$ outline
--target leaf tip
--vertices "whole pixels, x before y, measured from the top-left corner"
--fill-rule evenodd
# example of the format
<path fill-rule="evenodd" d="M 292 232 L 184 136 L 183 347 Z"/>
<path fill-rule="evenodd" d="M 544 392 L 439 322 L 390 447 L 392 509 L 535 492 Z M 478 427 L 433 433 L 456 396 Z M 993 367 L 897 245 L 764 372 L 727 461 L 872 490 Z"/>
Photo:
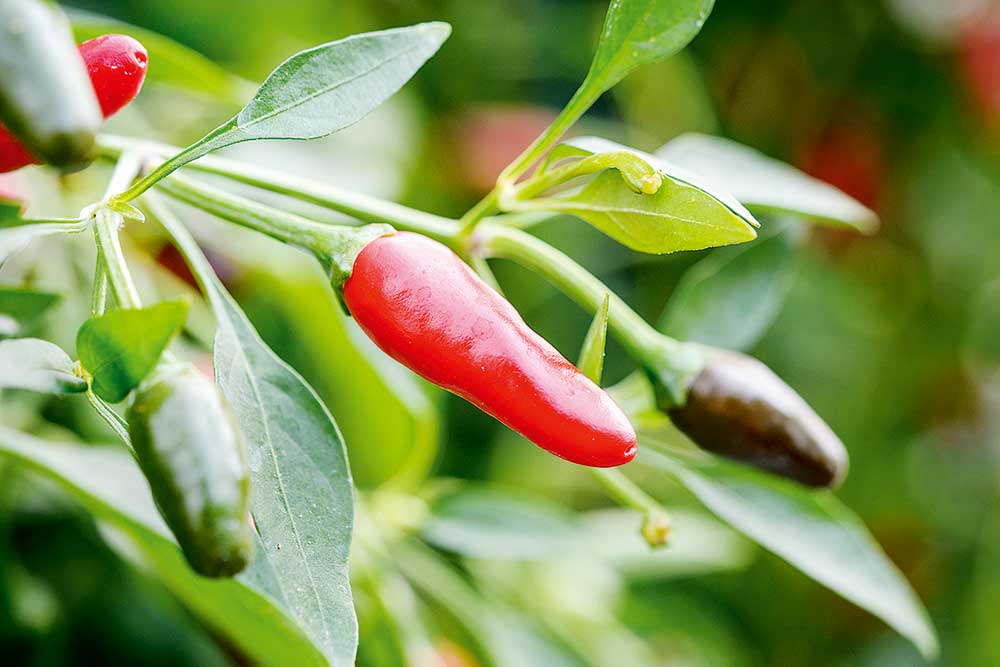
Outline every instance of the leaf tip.
<path fill-rule="evenodd" d="M 432 35 L 439 45 L 441 44 L 449 38 L 452 32 L 452 27 L 450 23 L 442 21 L 433 21 L 420 24 L 422 28 Z"/>

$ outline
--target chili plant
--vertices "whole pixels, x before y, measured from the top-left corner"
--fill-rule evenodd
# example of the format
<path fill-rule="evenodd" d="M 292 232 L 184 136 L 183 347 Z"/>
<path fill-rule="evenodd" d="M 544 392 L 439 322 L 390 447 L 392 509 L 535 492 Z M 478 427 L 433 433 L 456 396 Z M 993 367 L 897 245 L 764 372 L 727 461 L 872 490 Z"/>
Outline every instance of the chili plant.
<path fill-rule="evenodd" d="M 708 19 L 713 0 L 612 0 L 586 79 L 548 128 L 502 171 L 492 191 L 458 220 L 212 153 L 244 141 L 319 139 L 354 124 L 389 99 L 446 43 L 451 27 L 435 22 L 356 35 L 299 52 L 278 66 L 234 116 L 183 149 L 135 136 L 96 135 L 98 162 L 114 165 L 105 189 L 74 218 L 29 216 L 15 194 L 0 202 L 0 263 L 43 236 L 92 234 L 95 253 L 90 316 L 78 326 L 74 358 L 55 342 L 22 336 L 58 297 L 11 284 L 0 292 L 0 387 L 16 398 L 23 393 L 82 394 L 121 442 L 103 447 L 50 441 L 12 425 L 0 426 L 0 457 L 54 482 L 95 516 L 111 548 L 157 579 L 246 663 L 265 665 L 354 665 L 359 637 L 352 583 L 363 622 L 393 626 L 391 645 L 404 664 L 437 664 L 421 609 L 433 604 L 457 620 L 456 640 L 488 664 L 526 664 L 518 653 L 520 622 L 479 592 L 441 551 L 454 553 L 483 588 L 503 591 L 502 576 L 476 563 L 480 559 L 544 562 L 554 554 L 593 549 L 573 516 L 461 482 L 429 478 L 430 444 L 415 438 L 408 471 L 373 490 L 355 490 L 341 433 L 331 412 L 305 380 L 266 345 L 213 268 L 192 231 L 206 214 L 294 247 L 322 267 L 332 300 L 388 355 L 431 382 L 460 395 L 542 448 L 588 471 L 624 513 L 614 526 L 620 539 L 641 535 L 645 550 L 683 548 L 691 534 L 638 480 L 668 478 L 688 491 L 723 522 L 885 622 L 931 657 L 937 649 L 934 631 L 914 593 L 853 513 L 831 492 L 848 471 L 845 446 L 806 402 L 764 365 L 744 354 L 779 311 L 805 221 L 873 233 L 875 214 L 838 191 L 741 145 L 707 136 L 685 134 L 652 155 L 599 137 L 566 136 L 597 99 L 636 68 L 680 52 Z M 571 215 L 634 251 L 656 254 L 732 246 L 695 264 L 683 278 L 657 328 L 573 259 L 531 232 L 541 220 Z M 109 116 L 137 93 L 147 66 L 155 80 L 159 63 L 191 70 L 180 85 L 241 99 L 245 84 L 161 36 L 79 15 L 76 34 L 93 38 L 111 25 L 138 38 L 100 37 L 79 47 L 101 109 Z M 504 297 L 487 260 L 508 259 L 547 280 L 595 317 L 575 366 L 531 329 Z M 83 69 L 66 36 L 36 28 L 0 45 L 2 100 L 78 90 L 56 76 Z M 86 101 L 59 109 L 4 103 L 0 162 L 8 171 L 34 161 L 80 165 L 87 151 L 69 161 L 38 138 L 66 119 L 95 127 Z M 159 301 L 135 279 L 136 254 L 122 244 L 142 224 L 158 226 L 183 258 L 200 291 L 186 300 Z M 583 627 L 536 609 L 543 622 L 583 664 L 607 664 L 606 648 Z M 193 351 L 191 313 L 207 307 L 214 317 L 213 382 Z M 600 388 L 606 336 L 618 341 L 639 369 L 617 385 Z M 622 664 L 652 664 L 653 657 L 613 623 L 631 654 Z M 37 54 L 48 64 L 37 72 L 10 65 Z M 36 3 L 9 1 L 3 11 L 37 11 Z M 115 63 L 110 80 L 97 57 Z M 326 211 L 349 219 L 334 225 Z"/>

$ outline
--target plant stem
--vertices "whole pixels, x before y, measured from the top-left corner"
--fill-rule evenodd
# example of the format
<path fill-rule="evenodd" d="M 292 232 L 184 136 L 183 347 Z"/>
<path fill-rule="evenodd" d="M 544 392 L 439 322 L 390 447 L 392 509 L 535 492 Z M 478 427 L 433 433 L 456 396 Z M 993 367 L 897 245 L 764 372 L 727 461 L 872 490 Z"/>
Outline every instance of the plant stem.
<path fill-rule="evenodd" d="M 105 312 L 107 303 L 108 283 L 105 268 L 105 261 L 98 246 L 94 276 L 94 281 L 91 302 L 91 315 L 100 315 Z"/>
<path fill-rule="evenodd" d="M 98 248 L 98 267 L 104 266 L 95 276 L 95 289 L 103 289 L 102 284 L 105 280 L 118 304 L 127 308 L 141 308 L 141 302 L 128 269 L 117 233 L 125 220 L 121 214 L 102 206 L 98 210 L 95 216 L 95 236 Z M 106 199 L 127 188 L 139 172 L 141 167 L 139 159 L 133 154 L 126 153 L 119 159 L 107 188 Z M 103 299 L 96 297 L 94 303 L 99 303 Z"/>
<path fill-rule="evenodd" d="M 172 156 L 163 161 L 137 182 L 110 197 L 110 203 L 128 203 L 135 199 L 169 175 L 186 164 L 204 155 L 215 147 L 213 142 L 217 137 L 232 129 L 234 119 L 217 128 L 197 142 L 183 149 L 175 148 L 168 153 Z"/>
<path fill-rule="evenodd" d="M 175 174 L 159 184 L 159 190 L 175 199 L 196 207 L 223 219 L 257 231 L 283 242 L 309 249 L 315 245 L 331 227 L 260 203 Z"/>
<path fill-rule="evenodd" d="M 180 176 L 176 174 L 158 185 L 165 194 L 178 200 L 195 206 L 218 217 L 265 234 L 283 242 L 298 246 L 314 254 L 324 266 L 335 288 L 339 289 L 351 274 L 357 254 L 373 239 L 393 231 L 391 226 L 383 224 L 372 224 L 361 227 L 341 226 L 320 223 Z"/>
<path fill-rule="evenodd" d="M 503 170 L 498 180 L 506 180 L 514 182 L 554 144 L 561 138 L 595 101 L 593 94 L 586 79 L 549 127 L 527 148 Z"/>
<path fill-rule="evenodd" d="M 587 89 L 586 80 L 547 129 L 512 162 L 501 172 L 493 189 L 481 200 L 462 216 L 460 238 L 468 238 L 481 220 L 497 210 L 501 189 L 513 186 L 517 179 L 541 157 L 578 120 L 594 101 L 592 94 Z"/>
<path fill-rule="evenodd" d="M 659 503 L 640 488 L 619 470 L 613 468 L 607 469 L 591 468 L 590 471 L 594 477 L 601 485 L 611 498 L 623 506 L 645 513 L 653 511 L 664 511 Z"/>
<path fill-rule="evenodd" d="M 499 199 L 497 189 L 496 187 L 474 206 L 465 213 L 459 221 L 459 237 L 466 240 L 472 233 L 477 225 L 486 217 L 498 211 L 498 203 Z"/>
<path fill-rule="evenodd" d="M 343 213 L 366 221 L 387 223 L 399 228 L 423 234 L 455 248 L 457 226 L 454 220 L 435 215 L 376 198 L 289 175 L 278 171 L 215 156 L 204 156 L 196 162 L 186 165 L 188 169 L 223 176 L 228 179 Z M 99 140 L 103 154 L 114 157 L 126 150 L 132 149 L 160 155 L 169 154 L 177 149 L 166 145 L 121 137 L 102 135 Z"/>

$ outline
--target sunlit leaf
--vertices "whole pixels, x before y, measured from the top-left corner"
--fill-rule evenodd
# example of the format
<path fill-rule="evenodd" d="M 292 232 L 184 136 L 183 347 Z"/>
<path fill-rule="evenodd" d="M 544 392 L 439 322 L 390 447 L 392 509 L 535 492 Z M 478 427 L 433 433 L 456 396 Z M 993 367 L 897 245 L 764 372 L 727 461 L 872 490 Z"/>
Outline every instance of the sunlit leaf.
<path fill-rule="evenodd" d="M 668 57 L 684 48 L 701 29 L 714 4 L 714 0 L 611 0 L 598 46 L 588 76 L 590 84 L 604 91 L 622 79 L 635 67 Z"/>
<path fill-rule="evenodd" d="M 727 245 L 752 240 L 756 235 L 752 227 L 721 204 L 704 196 L 701 191 L 685 183 L 667 178 L 656 194 L 646 195 L 633 192 L 616 172 L 606 171 L 597 176 L 580 191 L 569 196 L 530 201 L 530 208 L 576 215 L 624 245 L 638 251 L 657 254 Z"/>
<path fill-rule="evenodd" d="M 86 381 L 73 373 L 74 363 L 60 347 L 47 341 L 33 338 L 23 338 L 0 341 L 0 389 L 10 388 L 57 394 L 83 392 L 87 387 Z"/>
<path fill-rule="evenodd" d="M 724 189 L 708 183 L 697 175 L 665 163 L 654 156 L 597 137 L 579 137 L 557 146 L 553 162 L 575 156 L 626 155 L 631 159 L 601 172 L 579 190 L 566 196 L 543 197 L 524 200 L 502 200 L 501 205 L 508 210 L 551 211 L 576 215 L 630 248 L 655 254 L 698 249 L 744 242 L 755 238 L 754 226 L 759 225 L 752 215 Z M 641 188 L 643 173 L 633 163 L 636 159 L 662 174 L 658 191 L 644 193 Z"/>
<path fill-rule="evenodd" d="M 641 448 L 640 460 L 673 476 L 710 510 L 733 527 L 787 561 L 808 576 L 879 617 L 916 645 L 927 658 L 938 653 L 936 633 L 923 606 L 901 573 L 887 557 L 860 520 L 829 491 L 812 491 L 802 486 L 705 453 L 660 446 L 647 440 Z"/>
<path fill-rule="evenodd" d="M 851 227 L 866 233 L 872 233 L 878 226 L 878 218 L 875 213 L 838 189 L 751 148 L 723 138 L 691 133 L 683 135 L 669 142 L 655 153 L 660 158 L 698 174 L 707 181 L 727 190 L 741 202 L 754 210 L 795 214 L 826 223 Z"/>
<path fill-rule="evenodd" d="M 587 136 L 569 138 L 554 148 L 549 163 L 574 156 L 578 157 L 605 154 L 627 155 L 675 181 L 689 185 L 704 193 L 705 197 L 716 201 L 728 208 L 732 213 L 754 227 L 760 226 L 756 219 L 723 183 L 706 178 L 700 174 L 651 154 L 639 150 L 601 137 Z M 646 173 L 637 167 L 626 162 L 615 166 L 622 174 L 626 181 L 641 180 Z M 634 191 L 641 192 L 642 188 L 629 183 Z"/>
<path fill-rule="evenodd" d="M 198 576 L 189 568 L 157 511 L 146 482 L 131 456 L 122 448 L 47 442 L 0 426 L 0 458 L 18 463 L 57 483 L 100 521 L 106 536 L 113 537 L 110 544 L 140 567 L 149 571 L 203 622 L 255 664 L 265 667 L 286 667 L 291 664 L 306 667 L 325 667 L 327 662 L 263 589 L 234 579 L 209 579 Z"/>
<path fill-rule="evenodd" d="M 181 152 L 159 172 L 154 172 L 156 178 L 161 178 L 171 171 L 214 150 L 240 142 L 268 139 L 311 139 L 326 136 L 357 122 L 396 93 L 437 50 L 450 34 L 450 25 L 439 22 L 430 22 L 407 27 L 354 35 L 300 52 L 279 65 L 268 77 L 254 96 L 238 115 Z"/>
<path fill-rule="evenodd" d="M 752 243 L 718 250 L 694 265 L 685 273 L 670 299 L 659 326 L 663 332 L 675 338 L 735 350 L 745 350 L 753 346 L 770 326 L 779 313 L 792 283 L 797 266 L 795 251 L 796 228 L 781 224 Z"/>
<path fill-rule="evenodd" d="M 83 368 L 92 376 L 93 392 L 110 403 L 121 402 L 155 368 L 167 346 L 183 325 L 187 315 L 188 305 L 187 301 L 170 301 L 139 309 L 118 309 L 90 318 L 78 330 L 76 346 Z"/>
<path fill-rule="evenodd" d="M 307 383 L 264 344 L 240 308 L 217 279 L 203 253 L 185 228 L 162 206 L 152 206 L 153 213 L 172 236 L 209 299 L 218 322 L 214 353 L 216 381 L 230 402 L 249 444 L 252 479 L 251 510 L 260 539 L 252 564 L 239 578 L 253 585 L 268 581 L 268 592 L 278 600 L 335 667 L 354 665 L 358 631 L 348 574 L 348 557 L 353 525 L 353 488 L 342 437 L 331 415 Z"/>

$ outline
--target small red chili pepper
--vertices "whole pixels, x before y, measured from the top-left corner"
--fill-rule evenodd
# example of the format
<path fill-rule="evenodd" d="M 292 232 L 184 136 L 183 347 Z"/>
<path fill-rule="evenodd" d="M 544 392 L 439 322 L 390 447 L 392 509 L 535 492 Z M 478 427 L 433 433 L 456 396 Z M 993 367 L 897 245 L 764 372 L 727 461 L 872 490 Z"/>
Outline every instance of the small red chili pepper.
<path fill-rule="evenodd" d="M 109 34 L 81 43 L 78 48 L 90 76 L 95 93 L 105 118 L 112 116 L 135 98 L 142 86 L 147 71 L 148 55 L 141 43 L 127 35 Z M 0 123 L 0 173 L 12 171 L 37 161 Z"/>
<path fill-rule="evenodd" d="M 346 305 L 362 329 L 386 353 L 426 379 L 466 399 L 544 449 L 571 462 L 596 467 L 611 467 L 629 462 L 636 453 L 636 434 L 630 422 L 610 396 L 585 376 L 546 341 L 528 327 L 511 304 L 479 278 L 457 255 L 440 243 L 414 233 L 402 232 L 376 238 L 360 251 L 342 291 Z"/>

